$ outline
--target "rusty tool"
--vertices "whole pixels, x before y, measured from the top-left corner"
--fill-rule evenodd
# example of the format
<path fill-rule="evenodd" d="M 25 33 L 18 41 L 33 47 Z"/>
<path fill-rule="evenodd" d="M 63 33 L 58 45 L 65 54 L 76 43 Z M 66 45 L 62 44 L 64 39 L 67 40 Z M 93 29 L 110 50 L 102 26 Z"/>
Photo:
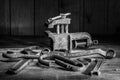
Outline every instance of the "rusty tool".
<path fill-rule="evenodd" d="M 29 66 L 29 63 L 33 60 L 31 59 L 22 59 L 19 61 L 14 65 L 10 68 L 8 69 L 7 73 L 12 74 L 17 74 L 18 73 L 27 67 L 28 64 Z"/>
<path fill-rule="evenodd" d="M 81 73 L 88 75 L 91 75 L 91 72 L 94 68 L 97 63 L 97 62 L 94 58 L 89 64 L 85 71 Z"/>
<path fill-rule="evenodd" d="M 40 58 L 38 60 L 38 65 L 42 64 L 42 65 L 50 67 L 51 65 L 51 63 L 43 60 Z"/>
<path fill-rule="evenodd" d="M 89 58 L 78 58 L 77 60 L 84 64 L 84 65 L 88 65 L 91 61 L 91 59 Z"/>
<path fill-rule="evenodd" d="M 49 18 L 48 21 L 49 23 L 55 20 L 59 19 L 64 18 L 69 15 L 71 15 L 71 13 L 64 13 L 66 14 L 61 13 L 60 15 L 52 18 Z"/>
<path fill-rule="evenodd" d="M 98 75 L 96 76 L 100 75 L 100 70 L 99 72 L 100 67 L 102 64 L 104 60 L 105 59 L 93 59 L 92 62 L 91 62 L 83 73 L 84 74 L 93 76 L 91 75 Z"/>
<path fill-rule="evenodd" d="M 83 67 L 83 64 L 79 62 L 76 62 L 64 57 L 57 55 L 53 55 L 52 58 L 55 59 L 60 60 L 64 62 L 75 66 L 82 67 Z"/>
<path fill-rule="evenodd" d="M 7 73 L 10 73 L 10 74 L 16 74 L 18 73 L 24 69 L 29 65 L 29 63 L 31 63 L 33 59 L 35 58 L 35 55 L 37 55 L 37 54 L 35 54 L 28 50 L 25 51 L 27 53 L 27 55 L 16 57 L 15 58 L 23 58 L 11 67 L 11 68 L 8 69 Z M 28 58 L 28 56 L 31 56 Z M 34 58 L 32 56 L 34 56 Z M 24 58 L 25 56 L 26 58 Z M 33 54 L 34 54 L 34 55 Z M 37 57 L 37 56 L 36 56 Z"/>
<path fill-rule="evenodd" d="M 73 71 L 78 71 L 80 69 L 78 67 L 71 65 L 60 60 L 56 59 L 55 58 L 55 62 L 58 66 L 59 65 L 68 70 Z"/>
<path fill-rule="evenodd" d="M 102 73 L 98 70 L 100 70 L 100 66 L 103 64 L 104 60 L 105 59 L 97 59 L 97 63 L 95 67 L 91 72 L 91 75 L 97 75 L 97 76 L 101 74 Z"/>
<path fill-rule="evenodd" d="M 31 54 L 36 55 L 34 54 L 38 54 L 38 52 L 35 52 L 29 49 L 25 49 L 23 50 L 18 53 L 10 51 L 6 51 L 8 52 L 2 54 L 3 57 L 6 58 L 10 58 L 11 60 L 11 58 L 15 59 L 25 55 Z"/>

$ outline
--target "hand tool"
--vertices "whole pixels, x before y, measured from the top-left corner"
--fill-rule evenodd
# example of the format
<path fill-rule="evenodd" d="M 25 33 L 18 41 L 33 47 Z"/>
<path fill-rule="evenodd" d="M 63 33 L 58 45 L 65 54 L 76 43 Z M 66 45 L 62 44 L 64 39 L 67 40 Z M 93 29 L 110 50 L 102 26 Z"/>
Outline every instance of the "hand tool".
<path fill-rule="evenodd" d="M 25 54 L 24 56 L 20 56 L 16 58 L 22 58 L 22 59 L 15 64 L 10 68 L 8 69 L 7 73 L 12 74 L 16 74 L 23 70 L 23 69 L 27 67 L 27 64 L 28 66 L 30 62 L 31 63 L 33 59 L 32 57 L 27 58 L 23 58 L 25 57 Z M 28 56 L 34 56 L 38 54 L 35 54 L 30 51 L 25 51 L 27 53 L 27 57 Z M 35 55 L 33 55 L 33 54 L 34 54 Z"/>
<path fill-rule="evenodd" d="M 78 67 L 71 65 L 60 60 L 56 59 L 55 58 L 55 62 L 58 66 L 59 65 L 68 70 L 73 71 L 78 71 L 80 69 Z"/>
<path fill-rule="evenodd" d="M 91 72 L 91 75 L 96 75 L 96 76 L 100 75 L 101 72 L 98 70 L 100 70 L 100 66 L 103 64 L 104 60 L 105 59 L 97 59 L 97 63 L 95 67 Z"/>
<path fill-rule="evenodd" d="M 83 67 L 83 64 L 82 63 L 73 61 L 67 58 L 63 57 L 59 55 L 53 55 L 52 58 L 55 59 L 59 60 L 72 65 L 80 67 Z"/>
<path fill-rule="evenodd" d="M 19 61 L 14 65 L 10 68 L 8 70 L 6 73 L 11 74 L 16 74 L 23 70 L 23 69 L 27 67 L 28 64 L 29 66 L 29 63 L 33 60 L 31 59 L 22 59 Z"/>
<path fill-rule="evenodd" d="M 92 61 L 88 66 L 84 72 L 81 72 L 84 74 L 93 76 L 91 75 L 98 75 L 96 76 L 100 75 L 100 70 L 99 72 L 100 67 L 104 61 L 104 59 L 93 59 Z"/>
<path fill-rule="evenodd" d="M 91 75 L 91 71 L 93 70 L 97 63 L 97 62 L 94 58 L 89 64 L 85 70 L 86 71 L 82 72 L 83 74 L 87 75 Z"/>

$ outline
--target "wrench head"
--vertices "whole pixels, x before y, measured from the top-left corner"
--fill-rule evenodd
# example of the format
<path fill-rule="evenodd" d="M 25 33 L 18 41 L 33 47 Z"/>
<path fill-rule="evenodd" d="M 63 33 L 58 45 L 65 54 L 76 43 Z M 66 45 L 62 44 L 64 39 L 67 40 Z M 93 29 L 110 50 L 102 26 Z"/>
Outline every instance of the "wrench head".
<path fill-rule="evenodd" d="M 111 59 L 115 57 L 116 56 L 116 52 L 112 49 L 109 49 L 106 53 L 106 59 Z"/>
<path fill-rule="evenodd" d="M 89 74 L 92 76 L 98 76 L 102 73 L 99 71 L 93 71 Z"/>

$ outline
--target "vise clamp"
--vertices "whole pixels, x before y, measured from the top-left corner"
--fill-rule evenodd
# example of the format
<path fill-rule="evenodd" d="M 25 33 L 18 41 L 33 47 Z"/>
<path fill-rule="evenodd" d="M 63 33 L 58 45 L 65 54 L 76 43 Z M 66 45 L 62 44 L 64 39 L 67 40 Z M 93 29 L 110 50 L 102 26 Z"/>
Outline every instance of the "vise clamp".
<path fill-rule="evenodd" d="M 77 49 L 78 48 L 82 47 L 86 48 L 95 43 L 93 42 L 89 33 L 85 32 L 69 33 L 68 29 L 70 22 L 71 24 L 71 19 L 66 17 L 72 13 L 64 13 L 66 14 L 61 14 L 58 16 L 51 18 L 48 19 L 48 28 L 55 28 L 56 30 L 56 32 L 46 31 L 45 31 L 51 39 L 53 43 L 51 49 L 54 51 L 58 50 L 62 50 L 66 51 L 71 52 Z"/>

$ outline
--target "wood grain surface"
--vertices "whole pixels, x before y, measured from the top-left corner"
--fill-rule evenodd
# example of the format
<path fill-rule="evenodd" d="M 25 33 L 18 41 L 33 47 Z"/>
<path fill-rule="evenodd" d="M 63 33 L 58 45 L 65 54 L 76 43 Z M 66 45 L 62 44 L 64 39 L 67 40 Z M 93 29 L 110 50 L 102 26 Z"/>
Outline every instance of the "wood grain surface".
<path fill-rule="evenodd" d="M 101 73 L 101 75 L 97 76 L 90 76 L 82 74 L 79 70 L 79 72 L 72 72 L 64 70 L 53 68 L 38 67 L 35 63 L 31 63 L 28 67 L 18 74 L 16 75 L 9 75 L 5 73 L 8 69 L 10 67 L 14 64 L 16 63 L 14 62 L 0 62 L 0 79 L 3 80 L 9 80 L 7 79 L 12 80 L 120 80 L 120 54 L 119 55 L 120 46 L 118 45 L 107 45 L 106 44 L 97 46 L 96 47 L 104 49 L 113 48 L 114 48 L 114 49 L 117 53 L 117 54 L 116 58 L 110 60 L 106 60 L 104 64 L 102 65 L 100 69 Z M 3 59 L 1 55 L 3 53 L 0 53 L 0 59 Z M 2 50 L 4 50 L 3 48 Z M 2 52 L 1 50 L 0 52 Z"/>

